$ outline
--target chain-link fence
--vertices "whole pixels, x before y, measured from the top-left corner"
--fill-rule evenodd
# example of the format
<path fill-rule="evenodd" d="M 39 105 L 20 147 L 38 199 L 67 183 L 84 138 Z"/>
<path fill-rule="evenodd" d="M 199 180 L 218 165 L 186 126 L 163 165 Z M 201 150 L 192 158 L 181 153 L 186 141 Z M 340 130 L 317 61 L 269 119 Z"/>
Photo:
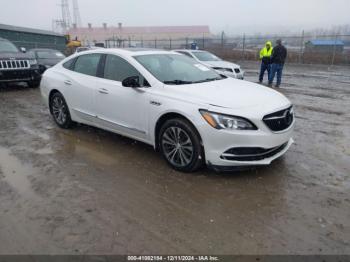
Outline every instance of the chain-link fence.
<path fill-rule="evenodd" d="M 258 55 L 260 50 L 268 40 L 274 42 L 278 39 L 282 39 L 284 44 L 288 50 L 288 56 L 287 63 L 324 64 L 330 65 L 337 64 L 341 64 L 350 65 L 350 35 L 331 35 L 313 36 L 302 33 L 301 35 L 279 36 L 247 36 L 243 35 L 239 37 L 234 37 L 208 38 L 158 39 L 147 40 L 141 39 L 134 39 L 130 38 L 126 39 L 115 38 L 106 40 L 104 45 L 108 48 L 113 48 L 117 47 L 124 48 L 130 47 L 149 48 L 164 49 L 168 50 L 175 49 L 189 49 L 194 42 L 199 49 L 208 50 L 225 59 L 238 61 L 251 60 L 258 60 Z"/>

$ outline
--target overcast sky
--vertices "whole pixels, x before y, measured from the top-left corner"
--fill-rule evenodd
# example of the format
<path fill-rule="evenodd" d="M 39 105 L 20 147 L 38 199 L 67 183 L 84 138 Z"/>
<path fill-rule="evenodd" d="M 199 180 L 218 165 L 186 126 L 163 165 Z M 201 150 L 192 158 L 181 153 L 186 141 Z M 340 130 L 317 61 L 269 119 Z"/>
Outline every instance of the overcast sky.
<path fill-rule="evenodd" d="M 259 32 L 264 33 L 272 33 L 292 31 L 296 32 L 317 27 L 329 27 L 333 25 L 350 24 L 350 0 L 79 0 L 81 17 L 84 25 L 90 22 L 95 26 L 101 26 L 104 21 L 111 25 L 117 25 L 118 22 L 122 22 L 124 26 L 180 25 L 209 25 L 212 32 L 216 33 L 224 30 L 229 34 L 239 34 L 243 32 L 250 34 Z M 60 9 L 60 0 L 0 0 L 1 5 L 0 12 L 0 23 L 44 29 L 52 29 L 52 20 L 61 16 Z"/>

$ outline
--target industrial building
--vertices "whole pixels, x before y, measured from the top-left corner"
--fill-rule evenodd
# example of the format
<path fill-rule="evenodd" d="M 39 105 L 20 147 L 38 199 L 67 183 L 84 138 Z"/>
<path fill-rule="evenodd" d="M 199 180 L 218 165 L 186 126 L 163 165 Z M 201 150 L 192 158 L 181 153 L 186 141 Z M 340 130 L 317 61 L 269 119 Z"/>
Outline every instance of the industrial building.
<path fill-rule="evenodd" d="M 56 49 L 64 52 L 66 45 L 66 39 L 64 35 L 58 34 L 51 31 L 42 30 L 22 27 L 14 26 L 10 25 L 0 24 L 0 37 L 10 40 L 13 43 L 18 47 L 24 47 L 28 49 L 35 48 L 47 48 Z"/>
<path fill-rule="evenodd" d="M 88 24 L 88 27 L 80 28 L 74 25 L 69 31 L 69 33 L 73 39 L 76 38 L 83 42 L 85 44 L 89 44 L 99 42 L 104 42 L 111 39 L 124 39 L 136 40 L 140 41 L 141 39 L 146 41 L 156 39 L 161 40 L 170 39 L 170 38 L 174 40 L 188 38 L 203 38 L 203 37 L 207 38 L 211 36 L 209 26 L 153 26 L 125 27 L 120 23 L 116 26 L 108 26 L 105 22 L 102 27 L 93 27 L 92 24 Z"/>
<path fill-rule="evenodd" d="M 344 48 L 344 42 L 340 40 L 327 40 L 321 39 L 323 40 L 315 39 L 317 40 L 313 40 L 306 42 L 305 47 L 305 51 L 310 52 L 327 52 L 329 53 L 334 52 L 339 53 L 343 52 Z"/>

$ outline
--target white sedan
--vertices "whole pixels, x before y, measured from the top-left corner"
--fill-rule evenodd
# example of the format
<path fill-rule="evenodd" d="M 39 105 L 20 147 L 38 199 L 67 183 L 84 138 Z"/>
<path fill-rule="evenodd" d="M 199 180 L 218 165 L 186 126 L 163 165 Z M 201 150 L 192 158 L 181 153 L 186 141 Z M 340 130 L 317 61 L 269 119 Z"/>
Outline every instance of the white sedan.
<path fill-rule="evenodd" d="M 213 54 L 209 52 L 200 50 L 193 50 L 183 49 L 181 50 L 174 50 L 174 51 L 195 59 L 196 60 L 201 63 L 216 70 L 218 73 L 223 74 L 226 76 L 243 80 L 244 78 L 244 72 L 239 65 L 235 64 L 231 62 L 225 61 Z"/>
<path fill-rule="evenodd" d="M 295 121 L 291 102 L 283 95 L 271 89 L 252 83 L 222 76 L 215 71 L 192 59 L 174 52 L 162 51 L 110 49 L 103 49 L 83 52 L 67 58 L 44 73 L 41 84 L 41 91 L 43 99 L 49 108 L 55 122 L 62 128 L 69 128 L 75 122 L 94 126 L 136 139 L 151 145 L 162 154 L 169 165 L 178 171 L 193 172 L 205 164 L 217 170 L 228 170 L 238 166 L 268 165 L 275 159 L 283 155 L 293 143 L 292 134 Z"/>

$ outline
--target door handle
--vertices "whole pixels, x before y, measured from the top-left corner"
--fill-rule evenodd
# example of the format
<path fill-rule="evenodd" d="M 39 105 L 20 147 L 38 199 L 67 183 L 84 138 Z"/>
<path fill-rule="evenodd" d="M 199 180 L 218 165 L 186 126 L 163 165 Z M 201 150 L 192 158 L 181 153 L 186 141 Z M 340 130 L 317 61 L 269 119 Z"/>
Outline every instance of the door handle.
<path fill-rule="evenodd" d="M 104 94 L 109 94 L 108 90 L 104 88 L 100 88 L 98 91 L 99 93 Z"/>
<path fill-rule="evenodd" d="M 68 85 L 72 85 L 72 82 L 70 80 L 66 80 L 65 79 L 64 84 Z"/>

